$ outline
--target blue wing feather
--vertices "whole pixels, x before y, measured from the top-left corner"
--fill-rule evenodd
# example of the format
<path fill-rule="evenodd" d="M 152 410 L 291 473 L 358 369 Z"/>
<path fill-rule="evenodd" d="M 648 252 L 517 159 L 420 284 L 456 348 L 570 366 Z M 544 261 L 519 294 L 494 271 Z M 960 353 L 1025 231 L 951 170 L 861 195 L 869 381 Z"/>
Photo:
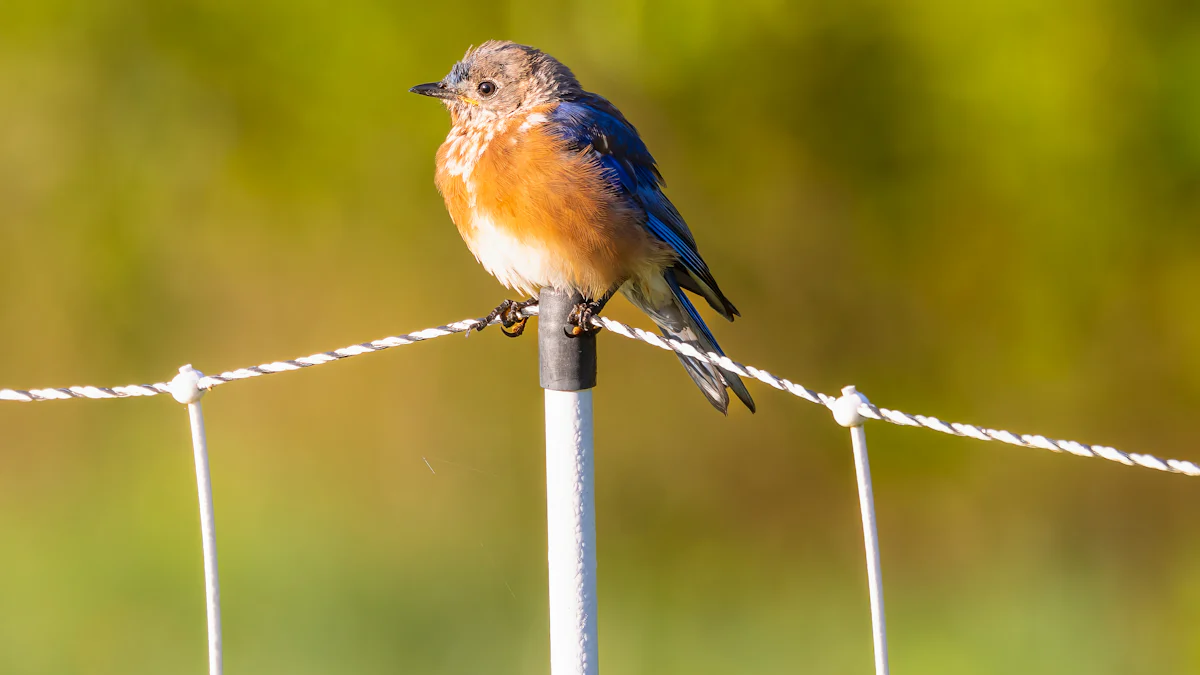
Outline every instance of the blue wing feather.
<path fill-rule="evenodd" d="M 663 180 L 650 153 L 635 129 L 611 103 L 597 95 L 588 95 L 575 100 L 560 103 L 550 115 L 555 129 L 575 150 L 592 152 L 606 171 L 614 188 L 623 194 L 645 214 L 644 226 L 656 237 L 671 247 L 678 256 L 678 264 L 690 279 L 680 279 L 682 285 L 701 294 L 718 312 L 730 319 L 738 312 L 720 290 L 707 265 L 698 252 L 694 237 L 678 212 L 661 190 Z"/>
<path fill-rule="evenodd" d="M 718 354 L 724 355 L 724 351 L 720 347 L 707 325 L 703 320 L 698 311 L 694 305 L 683 292 L 674 278 L 668 277 L 667 281 L 673 293 L 678 301 L 693 323 L 694 328 L 699 330 Z"/>

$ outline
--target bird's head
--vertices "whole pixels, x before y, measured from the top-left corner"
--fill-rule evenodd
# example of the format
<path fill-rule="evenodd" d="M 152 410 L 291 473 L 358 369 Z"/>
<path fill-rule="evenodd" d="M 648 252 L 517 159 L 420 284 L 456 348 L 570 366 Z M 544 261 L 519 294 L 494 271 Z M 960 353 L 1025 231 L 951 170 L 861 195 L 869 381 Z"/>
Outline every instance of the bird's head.
<path fill-rule="evenodd" d="M 551 56 L 531 47 L 506 41 L 489 41 L 476 48 L 470 49 L 442 81 L 411 87 L 410 92 L 441 99 L 448 108 L 455 124 L 469 123 L 495 117 L 507 117 L 539 105 L 568 99 L 581 91 L 580 85 L 568 68 Z"/>

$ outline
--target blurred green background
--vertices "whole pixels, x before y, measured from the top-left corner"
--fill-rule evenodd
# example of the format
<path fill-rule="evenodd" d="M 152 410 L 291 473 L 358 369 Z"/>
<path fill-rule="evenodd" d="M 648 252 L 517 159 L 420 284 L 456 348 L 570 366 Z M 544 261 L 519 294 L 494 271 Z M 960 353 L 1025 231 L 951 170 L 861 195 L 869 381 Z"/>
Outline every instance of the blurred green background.
<path fill-rule="evenodd" d="M 507 294 L 469 256 L 432 185 L 433 153 L 449 127 L 444 109 L 405 90 L 444 75 L 469 44 L 505 37 L 545 48 L 624 110 L 649 142 L 711 266 L 746 318 L 713 328 L 731 355 L 826 392 L 853 382 L 881 406 L 1195 460 L 1200 382 L 1200 5 L 1180 0 L 657 1 L 424 3 L 192 0 L 15 0 L 0 5 L 0 386 L 20 388 L 161 381 L 188 361 L 208 372 L 295 356 L 482 314 Z M 541 402 L 534 339 L 509 340 L 491 331 L 224 387 L 206 398 L 220 546 L 227 670 L 232 673 L 547 673 Z M 870 672 L 869 615 L 849 439 L 823 409 L 752 384 L 760 413 L 714 414 L 669 354 L 603 334 L 597 413 L 601 660 L 606 673 L 748 675 Z M 877 424 L 870 427 L 895 673 L 1200 673 L 1200 482 L 1111 464 Z M 202 569 L 186 413 L 176 402 L 159 399 L 0 405 L 0 673 L 203 673 L 205 660 Z M 622 300 L 612 315 L 647 327 Z"/>

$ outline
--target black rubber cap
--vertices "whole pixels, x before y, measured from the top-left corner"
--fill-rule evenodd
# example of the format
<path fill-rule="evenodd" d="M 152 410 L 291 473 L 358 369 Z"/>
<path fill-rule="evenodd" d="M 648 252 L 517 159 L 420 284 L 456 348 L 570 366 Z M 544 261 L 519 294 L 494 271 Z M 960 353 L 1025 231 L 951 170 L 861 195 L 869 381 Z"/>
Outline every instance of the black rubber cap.
<path fill-rule="evenodd" d="M 584 301 L 579 293 L 571 294 L 546 287 L 540 291 L 537 322 L 539 350 L 540 381 L 542 388 L 559 391 L 578 391 L 596 387 L 597 364 L 596 337 L 592 331 L 573 337 L 567 334 L 572 327 L 566 319 L 575 305 Z"/>

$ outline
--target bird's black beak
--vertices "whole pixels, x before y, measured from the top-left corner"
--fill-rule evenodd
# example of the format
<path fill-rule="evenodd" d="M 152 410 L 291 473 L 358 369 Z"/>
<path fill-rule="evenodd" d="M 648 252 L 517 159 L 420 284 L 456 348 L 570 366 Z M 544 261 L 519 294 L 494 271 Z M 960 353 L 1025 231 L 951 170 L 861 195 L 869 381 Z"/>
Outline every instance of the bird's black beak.
<path fill-rule="evenodd" d="M 413 93 L 436 98 L 447 99 L 457 98 L 456 94 L 448 88 L 444 82 L 429 83 L 422 84 L 412 87 L 409 91 Z"/>

